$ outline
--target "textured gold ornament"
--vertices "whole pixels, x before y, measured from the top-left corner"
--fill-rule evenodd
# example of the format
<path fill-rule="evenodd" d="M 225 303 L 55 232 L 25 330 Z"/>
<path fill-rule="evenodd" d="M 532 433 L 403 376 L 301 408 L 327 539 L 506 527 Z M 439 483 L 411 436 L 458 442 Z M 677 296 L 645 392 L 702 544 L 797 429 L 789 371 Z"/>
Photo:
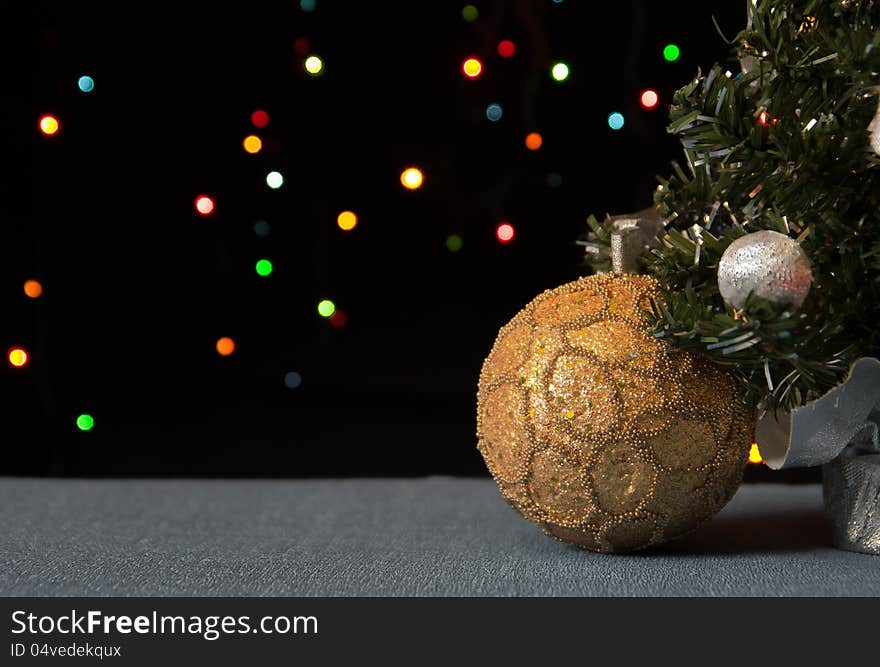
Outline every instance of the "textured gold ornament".
<path fill-rule="evenodd" d="M 551 536 L 598 552 L 627 551 L 654 545 L 690 531 L 724 506 L 737 490 L 748 458 L 754 423 L 753 414 L 741 404 L 734 379 L 714 363 L 649 336 L 645 311 L 658 291 L 657 281 L 648 276 L 604 274 L 583 278 L 539 295 L 502 329 L 481 371 L 478 396 L 478 447 L 508 503 Z"/>

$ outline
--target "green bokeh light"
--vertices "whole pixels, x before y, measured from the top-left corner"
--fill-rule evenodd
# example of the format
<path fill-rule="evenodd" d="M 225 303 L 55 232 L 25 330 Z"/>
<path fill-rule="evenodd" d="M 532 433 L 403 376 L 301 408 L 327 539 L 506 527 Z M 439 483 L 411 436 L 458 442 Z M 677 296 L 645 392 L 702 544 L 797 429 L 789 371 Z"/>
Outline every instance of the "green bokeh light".
<path fill-rule="evenodd" d="M 261 259 L 257 261 L 255 267 L 257 274 L 263 277 L 267 276 L 271 274 L 273 270 L 273 265 L 271 261 L 267 259 Z"/>
<path fill-rule="evenodd" d="M 556 81 L 560 82 L 565 81 L 568 77 L 570 72 L 567 64 L 563 62 L 558 62 L 553 65 L 551 72 L 552 76 Z"/>
<path fill-rule="evenodd" d="M 331 317 L 334 313 L 336 311 L 336 307 L 333 301 L 326 299 L 319 302 L 317 308 L 319 314 L 323 317 Z"/>
<path fill-rule="evenodd" d="M 446 246 L 449 251 L 454 252 L 458 252 L 463 246 L 463 240 L 461 236 L 457 234 L 453 234 L 448 236 L 446 240 Z"/>
<path fill-rule="evenodd" d="M 677 61 L 680 57 L 681 53 L 679 47 L 675 44 L 670 43 L 664 47 L 663 52 L 663 56 L 665 60 L 669 62 L 673 62 Z"/>
<path fill-rule="evenodd" d="M 463 7 L 462 11 L 462 15 L 463 19 L 467 22 L 473 22 L 477 20 L 479 15 L 478 9 L 474 5 L 468 4 Z"/>
<path fill-rule="evenodd" d="M 78 428 L 82 431 L 88 431 L 92 429 L 94 425 L 94 418 L 89 414 L 85 413 L 78 416 L 76 420 L 76 424 Z"/>

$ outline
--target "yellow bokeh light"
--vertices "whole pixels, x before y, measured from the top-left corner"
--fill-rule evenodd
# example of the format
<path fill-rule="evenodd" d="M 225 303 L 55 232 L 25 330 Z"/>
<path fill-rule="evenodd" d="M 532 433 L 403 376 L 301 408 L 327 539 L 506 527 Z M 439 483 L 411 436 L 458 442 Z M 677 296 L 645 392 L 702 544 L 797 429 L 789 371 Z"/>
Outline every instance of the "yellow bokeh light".
<path fill-rule="evenodd" d="M 306 71 L 313 75 L 319 74 L 323 69 L 323 64 L 322 60 L 318 56 L 312 55 L 305 60 L 304 65 Z"/>
<path fill-rule="evenodd" d="M 8 358 L 9 362 L 13 367 L 20 368 L 26 366 L 29 360 L 29 356 L 26 350 L 22 348 L 12 348 L 8 353 Z"/>
<path fill-rule="evenodd" d="M 463 62 L 462 68 L 466 76 L 473 78 L 479 76 L 482 70 L 482 65 L 480 61 L 475 58 L 469 58 Z"/>
<path fill-rule="evenodd" d="M 262 140 L 258 136 L 254 135 L 248 135 L 243 141 L 243 146 L 246 152 L 250 154 L 254 154 L 259 153 L 262 148 Z"/>
<path fill-rule="evenodd" d="M 402 172 L 400 179 L 403 186 L 408 189 L 413 190 L 420 188 L 422 186 L 424 177 L 422 171 L 415 167 L 409 167 Z"/>
<path fill-rule="evenodd" d="M 41 117 L 39 121 L 39 127 L 42 133 L 48 136 L 55 135 L 58 131 L 60 126 L 58 120 L 53 116 L 48 114 Z"/>
<path fill-rule="evenodd" d="M 338 227 L 344 231 L 349 231 L 355 228 L 358 222 L 358 219 L 355 213 L 351 211 L 343 211 L 338 216 L 337 221 Z"/>
<path fill-rule="evenodd" d="M 758 464 L 763 463 L 763 459 L 760 453 L 757 442 L 753 442 L 751 445 L 748 459 L 750 463 L 754 464 Z"/>

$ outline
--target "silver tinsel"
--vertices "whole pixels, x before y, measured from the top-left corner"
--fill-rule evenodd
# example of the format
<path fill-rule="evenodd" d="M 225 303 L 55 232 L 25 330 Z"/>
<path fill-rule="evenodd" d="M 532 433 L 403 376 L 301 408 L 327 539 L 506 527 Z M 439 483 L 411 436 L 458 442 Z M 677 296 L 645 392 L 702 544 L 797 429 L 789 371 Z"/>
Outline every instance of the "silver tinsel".
<path fill-rule="evenodd" d="M 781 233 L 765 230 L 752 233 L 735 240 L 723 254 L 718 267 L 718 287 L 724 301 L 733 308 L 742 308 L 750 292 L 773 303 L 790 304 L 794 309 L 801 306 L 809 291 L 812 280 L 810 263 L 806 254 L 795 240 Z"/>
<path fill-rule="evenodd" d="M 832 521 L 834 545 L 842 549 L 880 555 L 880 427 L 880 361 L 875 358 L 860 358 L 851 366 L 848 378 L 822 396 L 789 412 L 777 414 L 767 413 L 758 420 L 756 438 L 765 463 L 774 469 L 823 465 L 824 502 Z"/>
<path fill-rule="evenodd" d="M 838 548 L 880 556 L 880 454 L 853 456 L 841 456 L 823 467 L 824 500 L 831 517 L 834 543 Z"/>

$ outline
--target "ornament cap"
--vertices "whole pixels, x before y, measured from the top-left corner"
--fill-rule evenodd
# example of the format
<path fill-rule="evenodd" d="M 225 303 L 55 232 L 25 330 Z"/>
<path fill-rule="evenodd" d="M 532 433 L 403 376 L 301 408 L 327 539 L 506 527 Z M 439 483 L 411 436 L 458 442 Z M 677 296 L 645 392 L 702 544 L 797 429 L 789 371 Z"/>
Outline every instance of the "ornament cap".
<path fill-rule="evenodd" d="M 657 235 L 662 225 L 659 217 L 653 207 L 633 214 L 627 214 L 610 217 L 611 225 L 610 248 L 613 274 L 637 274 L 641 271 L 639 261 L 645 250 L 658 245 Z"/>

